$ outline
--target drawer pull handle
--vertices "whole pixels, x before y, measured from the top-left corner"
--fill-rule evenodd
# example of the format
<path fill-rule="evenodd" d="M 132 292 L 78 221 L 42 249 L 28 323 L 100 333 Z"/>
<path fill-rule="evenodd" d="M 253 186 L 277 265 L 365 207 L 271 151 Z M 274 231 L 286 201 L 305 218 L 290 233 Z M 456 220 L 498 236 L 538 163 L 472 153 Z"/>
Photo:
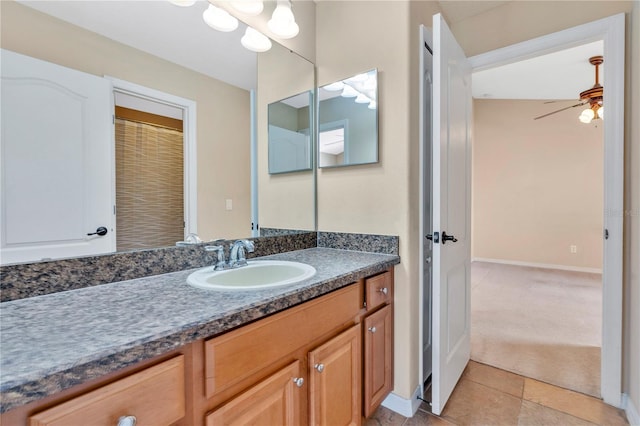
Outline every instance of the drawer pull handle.
<path fill-rule="evenodd" d="M 322 373 L 324 370 L 324 365 L 320 363 L 321 364 L 315 364 L 314 368 L 320 373 Z"/>
<path fill-rule="evenodd" d="M 117 426 L 135 426 L 137 420 L 135 416 L 121 416 L 118 421 Z"/>
<path fill-rule="evenodd" d="M 388 289 L 385 287 L 381 288 L 379 288 L 378 291 L 379 292 L 385 295 L 389 294 L 388 293 Z"/>
<path fill-rule="evenodd" d="M 302 378 L 293 378 L 293 381 L 298 388 L 302 387 L 304 383 L 304 379 Z"/>
<path fill-rule="evenodd" d="M 369 327 L 368 330 L 372 333 L 376 333 L 377 330 L 375 326 L 371 327 Z"/>

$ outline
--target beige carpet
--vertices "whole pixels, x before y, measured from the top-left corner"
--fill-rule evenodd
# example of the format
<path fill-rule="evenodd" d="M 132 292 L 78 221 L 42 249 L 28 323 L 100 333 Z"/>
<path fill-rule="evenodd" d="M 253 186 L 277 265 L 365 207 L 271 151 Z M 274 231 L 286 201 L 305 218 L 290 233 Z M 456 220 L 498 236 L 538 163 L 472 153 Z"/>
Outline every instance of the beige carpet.
<path fill-rule="evenodd" d="M 473 262 L 471 280 L 472 292 L 471 315 L 471 358 L 476 361 L 565 388 L 600 397 L 600 361 L 602 302 L 601 274 L 585 273 L 478 262 Z"/>

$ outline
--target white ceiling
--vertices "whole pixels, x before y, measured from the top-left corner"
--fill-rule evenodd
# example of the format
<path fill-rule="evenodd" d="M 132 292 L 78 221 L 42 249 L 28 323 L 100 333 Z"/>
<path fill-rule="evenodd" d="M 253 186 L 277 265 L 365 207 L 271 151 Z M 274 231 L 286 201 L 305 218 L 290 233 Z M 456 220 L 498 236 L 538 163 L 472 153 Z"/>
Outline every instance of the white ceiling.
<path fill-rule="evenodd" d="M 203 21 L 201 16 L 209 2 L 200 0 L 193 7 L 178 7 L 165 0 L 132 1 L 94 0 L 88 1 L 19 0 L 21 3 L 117 41 L 244 89 L 256 88 L 256 54 L 243 48 L 239 42 L 244 32 L 244 23 L 233 32 L 225 33 L 211 29 Z M 473 78 L 473 96 L 477 98 L 498 99 L 578 99 L 579 93 L 591 87 L 594 82 L 594 67 L 588 63 L 588 57 L 603 53 L 602 41 L 590 44 L 524 61 L 474 73 Z M 455 23 L 503 5 L 511 1 L 463 1 L 441 0 L 440 4 L 445 18 L 451 23 Z"/>
<path fill-rule="evenodd" d="M 473 74 L 472 90 L 474 98 L 483 99 L 543 99 L 547 100 L 560 99 L 579 99 L 579 93 L 592 87 L 595 82 L 595 67 L 588 62 L 590 57 L 603 54 L 603 41 L 598 41 L 557 52 L 479 72 Z M 603 83 L 603 70 L 606 66 L 606 57 L 605 62 L 600 68 L 600 83 Z"/>
<path fill-rule="evenodd" d="M 199 0 L 194 6 L 186 7 L 176 6 L 165 0 L 127 1 L 100 0 L 80 1 L 45 1 L 17 0 L 23 4 L 114 40 L 215 78 L 245 89 L 255 88 L 256 80 L 256 53 L 250 51 L 241 46 L 240 39 L 244 34 L 244 23 L 233 32 L 225 33 L 213 29 L 206 25 L 201 16 L 209 3 L 205 0 Z"/>

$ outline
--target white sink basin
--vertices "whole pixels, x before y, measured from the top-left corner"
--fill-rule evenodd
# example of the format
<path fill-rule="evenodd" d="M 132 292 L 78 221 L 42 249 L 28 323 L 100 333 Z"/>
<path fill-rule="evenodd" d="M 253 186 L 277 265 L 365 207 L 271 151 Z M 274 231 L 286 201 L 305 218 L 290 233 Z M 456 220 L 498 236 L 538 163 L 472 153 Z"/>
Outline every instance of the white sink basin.
<path fill-rule="evenodd" d="M 189 275 L 187 283 L 197 288 L 238 291 L 273 288 L 293 284 L 309 278 L 316 274 L 315 268 L 303 263 L 286 261 L 266 260 L 258 260 L 254 261 L 248 261 L 248 265 L 239 268 L 216 271 L 211 266 L 199 270 Z"/>

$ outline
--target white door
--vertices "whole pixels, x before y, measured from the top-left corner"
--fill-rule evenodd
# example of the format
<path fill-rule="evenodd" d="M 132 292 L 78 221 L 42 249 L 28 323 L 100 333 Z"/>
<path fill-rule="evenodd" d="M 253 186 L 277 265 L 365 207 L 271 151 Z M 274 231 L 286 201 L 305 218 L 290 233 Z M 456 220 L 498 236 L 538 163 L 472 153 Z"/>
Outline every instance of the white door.
<path fill-rule="evenodd" d="M 112 142 L 112 105 L 111 84 L 105 79 L 8 51 L 1 50 L 1 118 L 2 128 L 1 147 L 2 151 L 1 210 L 1 245 L 0 260 L 1 264 L 102 253 L 115 250 L 112 172 L 113 167 Z M 97 231 L 100 226 L 106 228 L 106 235 L 88 235 Z"/>
<path fill-rule="evenodd" d="M 432 138 L 433 204 L 433 264 L 432 268 L 433 290 L 433 341 L 432 412 L 440 414 L 470 358 L 470 260 L 471 130 L 472 110 L 471 87 L 471 68 L 463 52 L 440 14 L 433 17 L 433 134 Z"/>

